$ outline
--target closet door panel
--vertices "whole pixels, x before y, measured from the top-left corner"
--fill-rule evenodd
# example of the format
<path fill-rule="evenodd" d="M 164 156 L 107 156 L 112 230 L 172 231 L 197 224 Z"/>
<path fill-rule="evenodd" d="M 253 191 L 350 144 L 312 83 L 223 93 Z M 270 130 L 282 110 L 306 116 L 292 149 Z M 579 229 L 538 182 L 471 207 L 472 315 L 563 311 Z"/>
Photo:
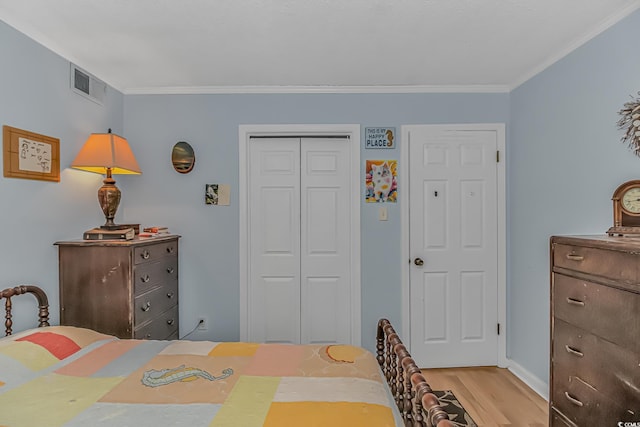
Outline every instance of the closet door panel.
<path fill-rule="evenodd" d="M 341 343 L 350 342 L 350 255 L 349 226 L 350 222 L 349 195 L 349 141 L 345 138 L 303 138 L 301 146 L 301 278 L 302 314 L 301 337 L 303 343 Z"/>
<path fill-rule="evenodd" d="M 254 341 L 269 342 L 298 343 L 300 338 L 300 180 L 299 172 L 300 146 L 299 139 L 284 139 L 254 140 L 250 141 L 250 196 L 251 200 L 250 219 L 250 266 L 249 301 L 250 335 Z"/>

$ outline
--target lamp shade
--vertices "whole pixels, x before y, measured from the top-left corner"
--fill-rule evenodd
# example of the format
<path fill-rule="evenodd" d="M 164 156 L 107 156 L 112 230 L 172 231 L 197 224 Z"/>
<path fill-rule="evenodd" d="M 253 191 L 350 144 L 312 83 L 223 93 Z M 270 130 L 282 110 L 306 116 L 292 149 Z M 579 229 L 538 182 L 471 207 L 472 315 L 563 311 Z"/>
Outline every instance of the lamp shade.
<path fill-rule="evenodd" d="M 72 168 L 103 174 L 107 174 L 109 169 L 112 174 L 140 174 L 141 170 L 129 145 L 126 139 L 110 132 L 108 133 L 92 133 L 89 137 L 71 165 Z"/>

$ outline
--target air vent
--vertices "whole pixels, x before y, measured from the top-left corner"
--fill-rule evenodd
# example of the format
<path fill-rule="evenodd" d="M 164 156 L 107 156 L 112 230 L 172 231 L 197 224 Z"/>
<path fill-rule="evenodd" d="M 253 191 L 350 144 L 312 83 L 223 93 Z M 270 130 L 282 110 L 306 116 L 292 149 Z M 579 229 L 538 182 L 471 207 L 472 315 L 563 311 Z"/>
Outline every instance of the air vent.
<path fill-rule="evenodd" d="M 81 69 L 75 65 L 71 63 L 71 87 L 75 93 L 79 94 L 99 104 L 103 104 L 106 93 L 106 84 L 92 75 Z"/>

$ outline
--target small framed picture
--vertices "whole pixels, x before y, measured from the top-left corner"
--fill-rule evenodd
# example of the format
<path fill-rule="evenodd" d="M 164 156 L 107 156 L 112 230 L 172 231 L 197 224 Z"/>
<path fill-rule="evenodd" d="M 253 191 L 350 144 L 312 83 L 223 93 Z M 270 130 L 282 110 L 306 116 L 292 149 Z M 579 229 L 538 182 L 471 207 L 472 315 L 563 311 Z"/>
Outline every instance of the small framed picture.
<path fill-rule="evenodd" d="M 205 203 L 209 205 L 217 205 L 219 200 L 218 188 L 219 190 L 218 184 L 206 184 L 205 193 Z"/>
<path fill-rule="evenodd" d="M 397 160 L 366 160 L 366 173 L 365 178 L 366 192 L 365 199 L 367 203 L 382 203 L 386 202 L 396 203 L 398 190 L 397 179 Z"/>
<path fill-rule="evenodd" d="M 59 147 L 59 139 L 3 125 L 3 157 L 4 177 L 29 179 L 60 182 L 59 164 L 60 160 Z"/>

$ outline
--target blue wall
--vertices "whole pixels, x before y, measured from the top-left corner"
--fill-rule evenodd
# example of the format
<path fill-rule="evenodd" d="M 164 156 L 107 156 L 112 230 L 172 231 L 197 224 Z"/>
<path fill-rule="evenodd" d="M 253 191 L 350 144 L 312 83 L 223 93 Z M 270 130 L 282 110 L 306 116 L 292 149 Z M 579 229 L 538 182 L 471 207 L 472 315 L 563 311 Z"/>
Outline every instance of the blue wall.
<path fill-rule="evenodd" d="M 603 234 L 613 224 L 611 195 L 620 183 L 640 177 L 640 162 L 620 141 L 623 132 L 617 130 L 618 111 L 640 88 L 640 56 L 635 53 L 640 27 L 640 13 L 636 12 L 573 52 L 563 59 L 512 91 L 508 162 L 509 262 L 509 332 L 508 339 L 511 358 L 543 380 L 548 380 L 549 322 L 549 236 L 556 234 Z"/>
<path fill-rule="evenodd" d="M 305 124 L 356 123 L 364 126 L 394 126 L 400 138 L 400 125 L 414 123 L 455 123 L 508 122 L 508 94 L 357 94 L 263 95 L 169 95 L 125 96 L 125 135 L 133 145 L 144 175 L 120 178 L 126 199 L 123 203 L 126 222 L 164 224 L 184 236 L 181 243 L 181 330 L 183 334 L 194 327 L 200 314 L 208 315 L 212 327 L 206 332 L 199 332 L 192 337 L 222 340 L 239 340 L 239 285 L 238 126 L 242 124 Z M 387 317 L 400 329 L 401 321 L 401 265 L 400 204 L 389 204 L 389 221 L 381 222 L 377 220 L 377 205 L 363 203 L 361 207 L 362 297 L 362 345 L 373 350 L 376 324 L 379 317 Z M 187 140 L 196 150 L 196 167 L 190 174 L 181 175 L 173 171 L 170 161 L 171 148 L 179 140 Z M 227 207 L 205 205 L 203 194 L 205 183 L 227 183 L 231 185 L 231 205 Z M 400 159 L 400 150 L 369 150 L 361 149 L 362 176 L 366 159 Z M 399 195 L 404 194 L 400 183 Z"/>
<path fill-rule="evenodd" d="M 69 88 L 69 62 L 0 22 L 0 57 L 7 59 L 0 69 L 0 123 L 60 138 L 61 183 L 0 178 L 1 218 L 5 228 L 0 254 L 3 287 L 28 282 L 40 284 L 51 298 L 52 323 L 58 323 L 57 254 L 54 241 L 81 237 L 81 232 L 104 221 L 95 196 L 102 177 L 67 169 L 89 133 L 105 131 L 109 127 L 128 138 L 143 170 L 143 175 L 116 177 L 124 198 L 116 221 L 167 225 L 181 236 L 181 333 L 190 330 L 199 315 L 209 315 L 210 329 L 192 336 L 197 339 L 235 340 L 239 338 L 238 243 L 238 124 L 355 123 L 367 126 L 395 126 L 399 136 L 403 124 L 507 122 L 508 356 L 543 382 L 548 374 L 549 273 L 548 240 L 552 234 L 602 234 L 611 224 L 611 195 L 619 183 L 639 177 L 640 163 L 619 140 L 622 133 L 616 129 L 617 112 L 640 87 L 640 57 L 634 53 L 640 25 L 640 11 L 635 13 L 508 94 L 396 94 L 224 95 L 123 95 L 109 87 L 103 107 L 75 94 Z M 377 206 L 362 204 L 362 343 L 372 349 L 375 323 L 380 316 L 389 317 L 396 326 L 400 326 L 400 206 L 389 205 L 389 222 L 377 221 Z M 198 158 L 194 172 L 179 176 L 170 165 L 171 146 L 181 139 L 191 142 Z M 231 207 L 204 205 L 203 194 L 205 183 L 229 183 L 232 189 Z M 370 158 L 400 158 L 399 149 L 388 151 L 361 150 L 362 164 Z M 18 314 L 16 331 L 35 325 L 35 321 Z M 17 306 L 31 303 L 16 300 Z"/>
<path fill-rule="evenodd" d="M 123 94 L 109 88 L 103 105 L 99 105 L 73 92 L 70 88 L 70 65 L 68 61 L 53 53 L 0 21 L 0 56 L 3 60 L 0 69 L 0 124 L 18 128 L 60 139 L 60 183 L 53 182 L 0 177 L 0 221 L 4 228 L 0 253 L 0 289 L 23 283 L 37 283 L 47 291 L 51 305 L 52 321 L 58 323 L 58 283 L 57 248 L 52 244 L 58 240 L 81 237 L 82 231 L 100 224 L 102 214 L 97 199 L 97 192 L 102 180 L 102 176 L 67 169 L 90 132 L 105 132 L 110 126 L 116 132 L 122 131 Z M 24 316 L 16 309 L 16 331 L 36 324 L 35 316 Z M 14 306 L 36 303 L 27 297 L 14 300 Z"/>

